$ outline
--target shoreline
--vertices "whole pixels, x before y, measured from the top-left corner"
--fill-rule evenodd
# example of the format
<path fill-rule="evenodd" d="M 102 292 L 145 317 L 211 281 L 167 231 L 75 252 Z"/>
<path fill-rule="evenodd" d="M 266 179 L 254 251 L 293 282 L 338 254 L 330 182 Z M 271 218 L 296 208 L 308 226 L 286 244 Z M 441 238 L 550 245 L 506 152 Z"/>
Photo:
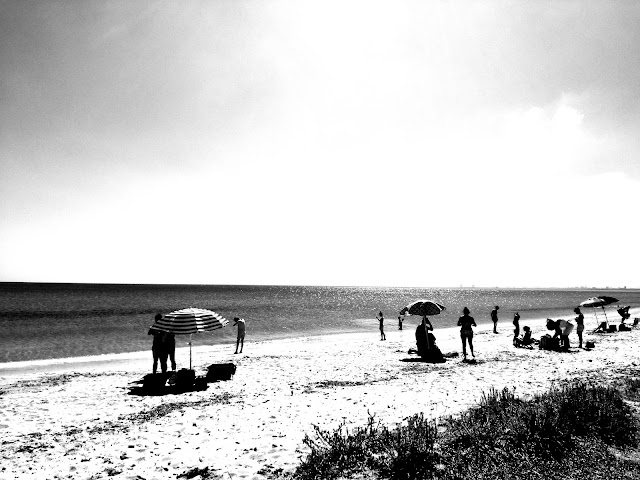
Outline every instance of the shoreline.
<path fill-rule="evenodd" d="M 66 362 L 59 371 L 28 371 L 0 377 L 0 430 L 3 435 L 3 459 L 0 476 L 32 478 L 111 476 L 122 478 L 160 479 L 182 474 L 194 468 L 210 467 L 218 475 L 263 480 L 270 471 L 294 468 L 305 451 L 302 441 L 305 434 L 313 434 L 313 425 L 332 430 L 345 421 L 347 427 L 366 424 L 369 414 L 385 424 L 394 425 L 413 414 L 423 412 L 428 419 L 458 413 L 476 404 L 482 393 L 494 389 L 510 388 L 524 399 L 547 390 L 553 383 L 576 377 L 607 380 L 623 372 L 640 370 L 639 329 L 611 334 L 585 335 L 585 339 L 595 339 L 596 348 L 590 351 L 576 349 L 576 333 L 571 334 L 572 351 L 568 353 L 513 348 L 511 323 L 499 322 L 497 335 L 492 333 L 492 325 L 484 324 L 475 329 L 476 364 L 463 363 L 460 356 L 439 364 L 423 363 L 406 351 L 415 347 L 414 330 L 419 318 L 406 322 L 403 331 L 386 329 L 387 341 L 380 341 L 378 331 L 245 343 L 244 354 L 233 355 L 234 345 L 193 348 L 193 365 L 200 376 L 207 364 L 233 361 L 238 368 L 232 381 L 209 383 L 207 390 L 158 396 L 131 395 L 130 387 L 151 369 L 150 352 L 136 352 L 147 357 L 129 361 Z M 444 354 L 462 351 L 458 327 L 442 329 L 434 327 L 438 345 Z M 531 327 L 535 337 L 547 332 L 543 320 L 520 322 Z M 184 350 L 177 353 L 179 363 L 185 362 Z"/>
<path fill-rule="evenodd" d="M 41 359 L 33 360 L 22 360 L 0 363 L 0 377 L 13 377 L 26 374 L 55 373 L 77 370 L 88 371 L 94 368 L 106 368 L 107 365 L 116 366 L 140 368 L 152 364 L 151 349 L 128 352 Z M 270 344 L 276 342 L 292 342 L 348 335 L 374 337 L 380 333 L 373 325 L 370 332 L 355 330 L 329 331 L 322 333 L 281 336 L 270 339 L 249 340 L 245 342 L 246 346 L 253 345 Z M 227 343 L 220 343 L 212 345 L 196 345 L 192 347 L 193 357 L 197 359 L 197 353 L 225 355 L 226 350 L 235 350 L 235 336 Z M 545 323 L 547 318 L 531 318 L 520 321 L 521 336 L 523 326 L 529 325 L 534 337 L 546 332 Z M 431 318 L 435 329 L 433 334 L 444 336 L 448 345 L 452 336 L 459 340 L 458 335 L 459 327 L 453 326 L 439 328 L 436 316 Z M 188 360 L 189 346 L 176 347 L 176 358 L 179 364 L 178 368 L 187 368 Z M 409 316 L 405 319 L 403 332 L 409 329 L 413 332 L 420 321 L 419 317 Z M 585 316 L 585 333 L 595 328 L 596 324 L 594 317 L 587 312 Z M 511 319 L 498 321 L 498 328 L 500 332 L 513 331 Z M 492 330 L 493 325 L 487 320 L 473 328 L 478 333 Z M 398 330 L 393 318 L 385 326 L 385 332 L 394 335 Z M 640 314 L 640 307 L 630 309 L 631 319 Z M 614 318 L 617 322 L 609 321 L 617 324 L 619 318 Z M 574 330 L 572 337 L 576 338 Z M 455 348 L 449 345 L 449 349 Z"/>

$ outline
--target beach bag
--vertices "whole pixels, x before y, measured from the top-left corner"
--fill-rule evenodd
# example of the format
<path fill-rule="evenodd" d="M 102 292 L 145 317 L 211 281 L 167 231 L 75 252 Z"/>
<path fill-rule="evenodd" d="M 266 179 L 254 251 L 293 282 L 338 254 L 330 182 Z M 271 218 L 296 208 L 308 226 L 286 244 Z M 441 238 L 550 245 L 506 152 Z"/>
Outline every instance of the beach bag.
<path fill-rule="evenodd" d="M 539 345 L 539 349 L 547 350 L 551 350 L 551 341 L 552 337 L 548 334 L 543 336 L 540 339 Z"/>
<path fill-rule="evenodd" d="M 232 363 L 223 363 L 221 364 L 213 364 L 207 367 L 207 373 L 206 378 L 208 382 L 223 381 L 230 380 L 236 371 L 236 365 Z"/>
<path fill-rule="evenodd" d="M 194 386 L 195 380 L 195 370 L 181 369 L 176 372 L 175 381 L 175 386 L 176 390 L 181 391 L 185 391 L 192 390 Z"/>
<path fill-rule="evenodd" d="M 587 349 L 591 349 L 595 347 L 595 343 L 592 341 L 587 341 L 585 344 L 585 348 Z"/>
<path fill-rule="evenodd" d="M 154 374 L 148 374 L 144 376 L 143 381 L 143 388 L 146 390 L 158 390 L 164 388 L 167 379 L 167 375 L 163 373 L 158 373 Z"/>
<path fill-rule="evenodd" d="M 609 325 L 608 329 L 608 333 L 614 333 L 618 330 L 617 329 L 616 325 Z"/>
<path fill-rule="evenodd" d="M 628 326 L 624 324 L 621 324 L 618 329 L 620 331 L 631 331 L 631 327 Z"/>

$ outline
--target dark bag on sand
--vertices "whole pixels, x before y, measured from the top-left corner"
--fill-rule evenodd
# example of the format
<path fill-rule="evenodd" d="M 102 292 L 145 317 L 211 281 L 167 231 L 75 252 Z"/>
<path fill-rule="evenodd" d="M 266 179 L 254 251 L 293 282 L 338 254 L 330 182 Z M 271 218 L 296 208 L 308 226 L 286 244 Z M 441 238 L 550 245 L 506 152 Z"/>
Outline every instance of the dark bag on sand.
<path fill-rule="evenodd" d="M 595 343 L 592 341 L 587 341 L 585 344 L 585 348 L 588 349 L 594 348 L 595 347 Z"/>
<path fill-rule="evenodd" d="M 614 333 L 618 330 L 617 329 L 616 325 L 609 325 L 608 330 L 609 333 Z"/>
<path fill-rule="evenodd" d="M 628 326 L 624 324 L 621 324 L 618 329 L 618 331 L 631 331 L 631 327 Z"/>
<path fill-rule="evenodd" d="M 175 381 L 175 388 L 180 391 L 185 391 L 193 389 L 195 381 L 195 370 L 181 369 L 176 372 Z"/>
<path fill-rule="evenodd" d="M 206 378 L 208 382 L 223 381 L 230 380 L 236 371 L 236 365 L 232 363 L 224 363 L 220 364 L 213 364 L 208 367 Z"/>
<path fill-rule="evenodd" d="M 540 338 L 539 347 L 540 349 L 549 350 L 559 350 L 559 340 L 557 337 L 555 338 L 547 334 Z"/>
<path fill-rule="evenodd" d="M 146 390 L 158 390 L 164 388 L 167 379 L 167 375 L 163 373 L 158 373 L 154 374 L 148 374 L 144 376 L 143 381 L 143 388 Z"/>

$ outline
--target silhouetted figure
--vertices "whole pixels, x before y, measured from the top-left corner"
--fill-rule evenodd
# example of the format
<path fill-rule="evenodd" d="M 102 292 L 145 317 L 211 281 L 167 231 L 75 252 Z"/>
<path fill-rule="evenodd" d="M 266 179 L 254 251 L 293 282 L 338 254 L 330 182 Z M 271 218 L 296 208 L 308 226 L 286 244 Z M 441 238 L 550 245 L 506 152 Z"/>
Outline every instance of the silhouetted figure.
<path fill-rule="evenodd" d="M 386 337 L 384 331 L 384 319 L 383 314 L 380 310 L 377 318 L 379 322 L 379 328 L 381 337 L 380 340 L 386 340 Z"/>
<path fill-rule="evenodd" d="M 493 333 L 495 334 L 499 333 L 497 332 L 498 314 L 499 306 L 495 306 L 493 310 L 491 312 L 491 319 L 493 323 Z"/>
<path fill-rule="evenodd" d="M 515 345 L 520 333 L 520 326 L 519 324 L 520 316 L 518 312 L 516 312 L 514 316 L 513 323 L 515 328 L 514 329 L 514 337 L 513 341 L 514 345 Z"/>
<path fill-rule="evenodd" d="M 246 325 L 245 320 L 238 317 L 234 317 L 234 322 L 233 326 L 237 326 L 238 330 L 237 331 L 237 336 L 236 349 L 234 354 L 242 353 L 246 329 Z M 238 352 L 238 348 L 241 350 Z"/>
<path fill-rule="evenodd" d="M 460 317 L 456 325 L 461 326 L 460 335 L 462 343 L 463 356 L 463 360 L 466 360 L 467 356 L 466 349 L 466 343 L 468 342 L 470 350 L 472 357 L 475 357 L 473 349 L 473 333 L 472 326 L 476 326 L 474 318 L 470 316 L 470 312 L 468 308 L 464 306 L 463 311 L 463 316 Z"/>
<path fill-rule="evenodd" d="M 583 341 L 583 337 L 582 337 L 584 329 L 584 316 L 581 312 L 579 307 L 576 307 L 573 312 L 577 314 L 576 318 L 575 316 L 576 325 L 577 325 L 576 329 L 579 340 L 579 348 L 582 348 Z"/>

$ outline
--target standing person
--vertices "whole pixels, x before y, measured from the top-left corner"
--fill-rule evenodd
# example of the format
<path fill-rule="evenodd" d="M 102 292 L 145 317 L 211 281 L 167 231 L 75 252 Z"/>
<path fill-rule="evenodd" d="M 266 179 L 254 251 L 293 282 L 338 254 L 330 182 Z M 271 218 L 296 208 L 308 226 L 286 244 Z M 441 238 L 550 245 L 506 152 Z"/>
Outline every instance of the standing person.
<path fill-rule="evenodd" d="M 404 329 L 402 328 L 403 324 L 403 316 L 398 316 L 398 329 L 400 330 Z"/>
<path fill-rule="evenodd" d="M 584 328 L 584 316 L 581 312 L 579 307 L 575 307 L 574 311 L 577 315 L 575 318 L 577 329 L 576 329 L 579 340 L 579 348 L 582 348 L 583 339 L 582 336 Z"/>
<path fill-rule="evenodd" d="M 175 348 L 176 347 L 175 340 L 175 333 L 166 332 L 164 336 L 163 341 L 166 351 L 171 363 L 171 367 L 172 371 L 176 371 Z"/>
<path fill-rule="evenodd" d="M 158 361 L 160 361 L 161 369 L 162 373 L 166 373 L 167 369 L 167 362 L 168 352 L 167 352 L 164 340 L 165 336 L 165 332 L 158 330 L 153 326 L 148 330 L 148 335 L 153 335 L 152 351 L 153 357 L 153 367 L 152 371 L 155 375 L 157 372 Z M 155 317 L 156 322 L 162 318 L 162 316 L 159 312 Z"/>
<path fill-rule="evenodd" d="M 461 327 L 460 334 L 462 343 L 463 355 L 463 360 L 467 360 L 466 346 L 466 342 L 468 342 L 472 357 L 475 357 L 473 349 L 473 341 L 472 343 L 473 333 L 472 326 L 476 326 L 474 318 L 470 316 L 470 312 L 468 308 L 464 306 L 463 311 L 463 316 L 460 317 L 457 323 L 457 325 Z"/>
<path fill-rule="evenodd" d="M 236 349 L 234 354 L 242 353 L 244 340 L 245 336 L 246 326 L 245 320 L 238 317 L 234 317 L 234 322 L 233 326 L 238 326 L 237 337 Z M 240 346 L 240 352 L 237 351 Z"/>
<path fill-rule="evenodd" d="M 493 329 L 493 333 L 495 334 L 499 333 L 497 332 L 498 314 L 499 306 L 495 306 L 495 307 L 491 312 L 491 318 L 494 326 Z"/>
<path fill-rule="evenodd" d="M 520 331 L 520 326 L 519 324 L 520 316 L 518 312 L 516 312 L 514 316 L 513 323 L 515 328 L 514 329 L 514 336 L 513 343 L 515 347 L 516 345 L 516 341 L 518 340 Z"/>
<path fill-rule="evenodd" d="M 384 331 L 384 319 L 383 314 L 380 310 L 376 318 L 378 319 L 379 323 L 379 328 L 381 336 L 380 340 L 386 340 L 386 337 Z"/>

